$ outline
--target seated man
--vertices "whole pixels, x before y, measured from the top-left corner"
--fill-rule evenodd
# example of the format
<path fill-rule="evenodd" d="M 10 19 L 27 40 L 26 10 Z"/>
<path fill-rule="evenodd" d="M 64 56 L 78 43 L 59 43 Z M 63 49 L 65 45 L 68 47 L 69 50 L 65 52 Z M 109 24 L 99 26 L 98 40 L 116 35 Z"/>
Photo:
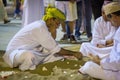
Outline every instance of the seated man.
<path fill-rule="evenodd" d="M 81 56 L 79 52 L 75 52 L 69 51 L 59 47 L 58 43 L 54 40 L 56 36 L 56 29 L 57 29 L 59 25 L 61 20 L 65 20 L 65 15 L 59 10 L 58 9 L 49 7 L 49 9 L 48 7 L 46 13 L 43 17 L 43 20 L 36 21 L 24 27 L 18 32 L 17 33 L 12 39 L 9 43 L 7 47 L 6 52 L 3 57 L 5 61 L 11 68 L 18 67 L 19 67 L 19 69 L 23 71 L 28 70 L 32 70 L 36 69 L 36 65 L 47 62 L 49 62 L 62 59 L 63 57 L 60 55 L 74 56 L 78 58 L 78 59 L 82 57 Z"/>
<path fill-rule="evenodd" d="M 83 55 L 84 56 L 88 56 L 89 54 L 90 53 L 94 55 L 97 55 L 101 58 L 107 57 L 109 54 L 112 48 L 113 42 L 113 37 L 116 31 L 116 28 L 111 25 L 111 24 L 106 17 L 106 16 L 103 9 L 102 10 L 102 16 L 97 19 L 96 20 L 94 24 L 93 30 L 93 34 L 91 43 L 82 43 L 80 50 L 80 51 Z"/>
<path fill-rule="evenodd" d="M 93 61 L 90 61 L 86 63 L 85 64 L 83 67 L 81 67 L 79 71 L 84 74 L 87 74 L 93 77 L 98 78 L 104 80 L 120 80 L 120 3 L 116 2 L 111 2 L 113 3 L 110 3 L 104 6 L 105 13 L 110 20 L 111 24 L 116 27 L 118 28 L 115 34 L 114 38 L 114 42 L 113 47 L 110 53 L 109 57 L 107 57 L 101 60 L 100 59 L 99 57 L 96 57 L 92 55 L 90 56 Z"/>

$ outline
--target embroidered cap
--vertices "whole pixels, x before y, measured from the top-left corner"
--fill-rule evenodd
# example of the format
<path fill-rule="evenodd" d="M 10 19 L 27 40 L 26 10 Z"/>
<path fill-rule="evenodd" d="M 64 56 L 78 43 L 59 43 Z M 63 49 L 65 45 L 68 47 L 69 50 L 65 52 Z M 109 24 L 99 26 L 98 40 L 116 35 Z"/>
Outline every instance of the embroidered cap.
<path fill-rule="evenodd" d="M 120 10 L 120 3 L 118 2 L 112 2 L 108 4 L 103 7 L 104 9 L 104 11 L 106 15 L 116 12 Z"/>

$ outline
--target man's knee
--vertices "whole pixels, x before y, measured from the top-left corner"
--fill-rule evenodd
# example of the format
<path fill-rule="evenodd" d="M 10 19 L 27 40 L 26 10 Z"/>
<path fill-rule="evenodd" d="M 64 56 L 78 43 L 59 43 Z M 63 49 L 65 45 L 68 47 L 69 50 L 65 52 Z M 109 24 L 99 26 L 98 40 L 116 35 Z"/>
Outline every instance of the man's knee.
<path fill-rule="evenodd" d="M 22 51 L 18 51 L 20 52 L 16 54 L 18 55 L 15 56 L 16 63 L 21 64 L 22 63 L 27 59 L 28 60 L 32 60 L 34 57 L 33 53 L 29 51 L 23 50 Z"/>
<path fill-rule="evenodd" d="M 79 51 L 85 56 L 87 56 L 87 52 L 88 46 L 91 44 L 89 43 L 82 43 L 82 44 Z"/>

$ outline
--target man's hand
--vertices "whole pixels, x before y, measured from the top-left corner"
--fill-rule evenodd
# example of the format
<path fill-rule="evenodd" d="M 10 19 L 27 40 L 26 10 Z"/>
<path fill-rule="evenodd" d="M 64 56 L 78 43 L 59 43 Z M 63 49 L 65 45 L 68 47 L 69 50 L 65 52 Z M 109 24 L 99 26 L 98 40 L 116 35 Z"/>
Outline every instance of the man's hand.
<path fill-rule="evenodd" d="M 78 52 L 74 53 L 73 56 L 77 58 L 79 60 L 83 59 L 82 58 L 82 53 Z"/>
<path fill-rule="evenodd" d="M 64 56 L 73 56 L 80 60 L 81 58 L 82 60 L 82 53 L 78 52 L 76 52 L 68 50 L 61 48 L 61 49 L 57 54 Z"/>
<path fill-rule="evenodd" d="M 107 40 L 106 42 L 106 46 L 112 46 L 113 44 L 113 39 L 111 40 Z"/>
<path fill-rule="evenodd" d="M 94 62 L 100 65 L 100 62 L 101 58 L 100 60 L 99 56 L 94 56 L 91 54 L 90 53 L 88 57 Z"/>
<path fill-rule="evenodd" d="M 101 44 L 97 44 L 97 47 L 100 48 L 108 47 L 113 46 L 113 40 L 107 40 L 105 45 Z"/>
<path fill-rule="evenodd" d="M 98 49 L 99 48 L 102 48 L 107 47 L 105 45 L 101 44 L 97 44 Z"/>
<path fill-rule="evenodd" d="M 113 43 L 109 44 L 105 46 L 107 47 L 113 46 Z"/>

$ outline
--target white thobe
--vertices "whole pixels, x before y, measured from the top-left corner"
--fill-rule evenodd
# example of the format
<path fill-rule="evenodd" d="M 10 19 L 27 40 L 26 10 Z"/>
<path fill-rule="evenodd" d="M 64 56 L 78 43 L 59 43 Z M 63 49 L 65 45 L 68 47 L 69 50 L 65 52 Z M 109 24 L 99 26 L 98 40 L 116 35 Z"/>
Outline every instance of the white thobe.
<path fill-rule="evenodd" d="M 56 42 L 51 35 L 51 33 L 49 32 L 45 22 L 41 20 L 38 21 L 36 21 L 28 25 L 20 30 L 12 39 L 9 43 L 7 47 L 5 55 L 3 57 L 5 61 L 11 68 L 19 66 L 19 64 L 21 64 L 20 67 L 21 70 L 26 70 L 32 67 L 29 67 L 34 65 L 36 65 L 40 63 L 52 61 L 59 59 L 61 59 L 61 57 L 56 56 L 55 58 L 55 53 L 59 52 L 61 48 L 59 46 Z M 17 58 L 21 57 L 20 58 L 20 59 Z M 21 66 L 22 64 L 22 68 Z M 27 69 L 26 67 L 27 65 Z"/>
<path fill-rule="evenodd" d="M 62 1 L 55 1 L 55 7 L 61 10 L 66 16 L 66 21 L 74 21 L 78 18 L 77 13 L 76 2 L 72 3 L 69 1 L 64 1 L 60 0 Z"/>
<path fill-rule="evenodd" d="M 43 0 L 25 0 L 24 3 L 23 8 L 23 12 L 22 25 L 24 26 L 29 24 L 37 20 L 43 19 L 42 18 L 44 14 L 44 4 Z"/>
<path fill-rule="evenodd" d="M 103 18 L 102 16 L 100 17 L 95 21 L 93 29 L 92 39 L 91 44 L 95 45 L 96 46 L 98 44 L 104 44 L 105 46 L 106 40 L 110 40 L 114 38 L 113 37 L 116 31 L 116 28 L 112 26 L 110 22 L 108 21 L 106 22 Z"/>
<path fill-rule="evenodd" d="M 105 22 L 102 16 L 100 17 L 95 21 L 93 29 L 93 34 L 91 43 L 82 43 L 80 50 L 84 56 L 88 56 L 89 53 L 92 53 L 93 55 L 97 55 L 101 58 L 103 58 L 109 55 L 109 54 L 111 50 L 112 46 L 111 47 L 99 48 L 98 49 L 97 44 L 101 44 L 105 45 L 106 41 L 106 40 L 110 40 L 114 38 L 113 37 L 116 31 L 115 27 L 112 26 L 110 22 Z"/>
<path fill-rule="evenodd" d="M 105 58 L 101 60 L 100 65 L 100 66 L 93 62 L 89 62 L 85 63 L 85 65 L 84 66 L 80 68 L 80 71 L 85 74 L 88 74 L 93 77 L 105 80 L 120 80 L 120 48 L 119 50 L 120 46 L 120 26 L 116 32 L 114 39 L 114 43 L 111 53 L 110 51 L 110 56 Z"/>

